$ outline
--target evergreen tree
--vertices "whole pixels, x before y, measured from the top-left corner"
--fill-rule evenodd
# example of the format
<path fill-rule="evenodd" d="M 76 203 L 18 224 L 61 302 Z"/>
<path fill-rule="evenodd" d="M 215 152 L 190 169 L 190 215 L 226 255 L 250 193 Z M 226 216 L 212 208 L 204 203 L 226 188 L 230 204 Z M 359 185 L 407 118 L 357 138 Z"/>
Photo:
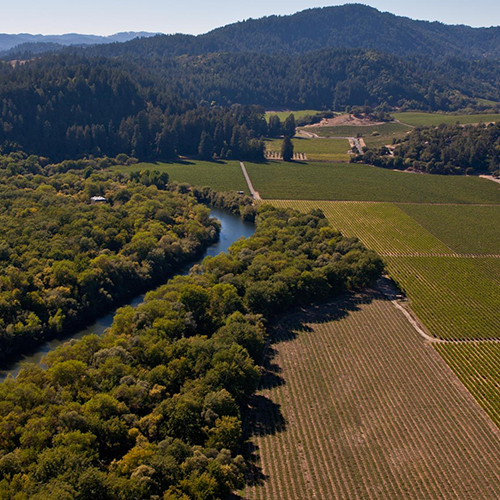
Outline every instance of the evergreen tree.
<path fill-rule="evenodd" d="M 283 130 L 284 128 L 284 135 L 291 138 L 291 137 L 295 136 L 296 126 L 296 124 L 295 119 L 293 114 L 291 114 L 285 119 Z"/>
<path fill-rule="evenodd" d="M 292 161 L 294 153 L 294 147 L 292 142 L 289 136 L 285 136 L 285 137 L 282 144 L 281 153 L 284 161 L 288 162 Z"/>
<path fill-rule="evenodd" d="M 176 157 L 176 135 L 172 132 L 165 126 L 162 131 L 157 135 L 156 142 L 156 151 L 158 158 L 163 159 L 171 159 Z"/>
<path fill-rule="evenodd" d="M 281 121 L 278 115 L 271 115 L 269 119 L 268 132 L 269 137 L 277 137 L 281 135 L 282 133 L 282 126 Z"/>
<path fill-rule="evenodd" d="M 214 144 L 212 138 L 209 133 L 203 131 L 202 133 L 200 142 L 198 150 L 199 156 L 201 159 L 208 160 L 212 159 L 214 151 Z"/>

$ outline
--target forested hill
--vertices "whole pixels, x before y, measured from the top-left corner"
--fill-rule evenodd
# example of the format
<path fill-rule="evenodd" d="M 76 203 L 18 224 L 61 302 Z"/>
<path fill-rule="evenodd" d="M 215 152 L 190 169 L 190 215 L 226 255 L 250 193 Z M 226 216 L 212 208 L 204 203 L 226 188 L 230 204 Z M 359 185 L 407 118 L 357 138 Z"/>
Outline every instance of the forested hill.
<path fill-rule="evenodd" d="M 310 9 L 288 16 L 274 16 L 248 20 L 223 27 L 199 36 L 180 35 L 160 36 L 92 49 L 103 55 L 136 54 L 156 54 L 172 56 L 187 54 L 200 54 L 218 52 L 242 52 L 300 54 L 328 47 L 371 49 L 403 56 L 419 54 L 440 58 L 451 55 L 471 59 L 500 57 L 500 27 L 488 28 L 473 28 L 466 26 L 453 26 L 435 22 L 419 21 L 401 17 L 359 4 L 349 4 L 340 6 Z"/>

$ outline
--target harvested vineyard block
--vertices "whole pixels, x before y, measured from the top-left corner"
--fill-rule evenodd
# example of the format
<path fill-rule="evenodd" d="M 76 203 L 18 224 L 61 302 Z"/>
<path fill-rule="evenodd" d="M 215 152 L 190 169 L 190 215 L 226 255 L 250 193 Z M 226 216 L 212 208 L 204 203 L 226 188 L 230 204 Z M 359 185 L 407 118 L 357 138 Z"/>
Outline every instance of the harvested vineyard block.
<path fill-rule="evenodd" d="M 439 356 L 391 303 L 373 296 L 346 299 L 290 316 L 283 321 L 274 333 L 260 390 L 253 402 L 255 409 L 248 427 L 256 433 L 250 439 L 250 446 L 256 458 L 255 485 L 249 485 L 243 495 L 245 499 L 280 500 L 325 499 L 346 500 L 498 500 L 500 496 L 500 432 Z"/>

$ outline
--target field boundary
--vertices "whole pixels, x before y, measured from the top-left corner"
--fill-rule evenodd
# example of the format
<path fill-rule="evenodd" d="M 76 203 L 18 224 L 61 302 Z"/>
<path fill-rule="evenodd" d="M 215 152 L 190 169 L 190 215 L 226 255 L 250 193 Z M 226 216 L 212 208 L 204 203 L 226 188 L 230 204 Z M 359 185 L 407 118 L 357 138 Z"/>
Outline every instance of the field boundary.
<path fill-rule="evenodd" d="M 406 205 L 417 205 L 440 206 L 447 206 L 472 207 L 476 206 L 483 207 L 499 207 L 500 203 L 497 204 L 493 203 L 448 203 L 426 202 L 410 202 L 388 201 L 358 200 L 342 200 L 320 199 L 294 199 L 272 198 L 265 198 L 261 200 L 271 202 L 275 201 L 291 203 L 303 201 L 312 202 L 324 202 L 342 204 L 356 204 L 360 203 L 373 204 L 383 204 Z M 335 163 L 341 163 L 340 161 Z"/>

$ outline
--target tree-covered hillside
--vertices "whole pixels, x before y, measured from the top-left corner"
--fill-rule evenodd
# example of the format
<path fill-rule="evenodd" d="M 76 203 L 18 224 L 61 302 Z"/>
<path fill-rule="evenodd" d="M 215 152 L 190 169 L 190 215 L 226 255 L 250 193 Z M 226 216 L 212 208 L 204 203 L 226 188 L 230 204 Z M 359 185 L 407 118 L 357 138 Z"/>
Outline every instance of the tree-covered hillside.
<path fill-rule="evenodd" d="M 361 4 L 348 4 L 340 6 L 310 9 L 288 16 L 273 16 L 249 20 L 229 25 L 198 36 L 181 35 L 159 36 L 147 39 L 135 40 L 121 45 L 93 48 L 100 54 L 116 55 L 135 52 L 145 55 L 155 52 L 170 56 L 219 52 L 243 52 L 296 54 L 305 53 L 327 47 L 371 49 L 403 56 L 419 54 L 440 58 L 452 55 L 471 59 L 500 57 L 500 28 L 473 28 L 466 26 L 451 26 L 436 22 L 418 21 L 388 13 Z"/>
<path fill-rule="evenodd" d="M 439 62 L 423 57 L 402 58 L 373 51 L 334 49 L 325 49 L 304 55 L 220 54 L 166 58 L 158 54 L 121 56 L 117 58 L 89 57 L 71 53 L 39 56 L 22 64 L 0 64 L 0 146 L 7 152 L 20 148 L 31 154 L 40 154 L 54 161 L 92 154 L 114 156 L 122 152 L 143 159 L 168 159 L 180 155 L 197 155 L 203 149 L 203 157 L 210 158 L 213 154 L 225 158 L 263 159 L 263 145 L 260 139 L 268 133 L 262 107 L 346 110 L 346 106 L 379 106 L 431 110 L 454 110 L 477 106 L 478 97 L 500 102 L 500 63 L 484 61 L 472 62 L 449 58 Z"/>

